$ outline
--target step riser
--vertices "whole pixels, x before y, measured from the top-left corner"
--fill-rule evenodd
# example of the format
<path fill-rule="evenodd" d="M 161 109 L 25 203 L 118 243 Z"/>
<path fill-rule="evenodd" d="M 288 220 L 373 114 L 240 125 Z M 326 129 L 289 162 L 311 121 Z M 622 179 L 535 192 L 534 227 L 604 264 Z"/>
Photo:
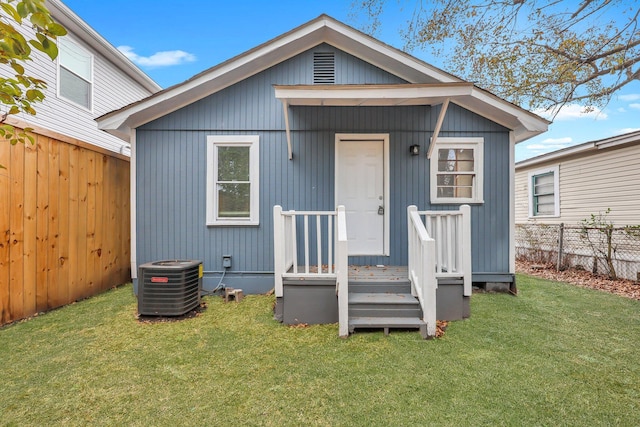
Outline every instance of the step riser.
<path fill-rule="evenodd" d="M 349 283 L 349 292 L 358 293 L 411 293 L 411 285 L 408 283 Z"/>
<path fill-rule="evenodd" d="M 410 312 L 417 311 L 421 311 L 421 308 L 419 304 L 396 304 L 390 303 L 386 304 L 364 303 L 358 304 L 349 304 L 350 311 L 353 310 L 365 309 L 368 310 L 381 310 L 379 311 L 394 310 L 401 311 L 405 310 Z"/>
<path fill-rule="evenodd" d="M 416 309 L 392 309 L 384 308 L 386 309 L 374 308 L 357 308 L 349 308 L 349 317 L 388 317 L 417 318 L 422 318 L 422 310 L 418 308 Z"/>

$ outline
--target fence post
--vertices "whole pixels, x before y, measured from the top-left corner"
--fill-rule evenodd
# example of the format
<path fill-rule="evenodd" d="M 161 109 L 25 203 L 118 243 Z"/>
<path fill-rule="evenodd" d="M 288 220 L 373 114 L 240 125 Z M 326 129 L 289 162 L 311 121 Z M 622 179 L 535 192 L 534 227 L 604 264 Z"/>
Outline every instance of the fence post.
<path fill-rule="evenodd" d="M 560 272 L 562 265 L 563 241 L 564 227 L 564 223 L 561 223 L 559 227 L 558 248 L 557 266 L 556 270 Z"/>

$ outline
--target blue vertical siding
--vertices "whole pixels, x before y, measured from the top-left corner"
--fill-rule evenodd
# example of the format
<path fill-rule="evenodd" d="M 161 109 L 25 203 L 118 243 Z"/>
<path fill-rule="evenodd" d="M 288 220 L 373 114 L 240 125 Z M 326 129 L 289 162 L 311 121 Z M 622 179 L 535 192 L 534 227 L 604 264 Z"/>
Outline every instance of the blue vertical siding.
<path fill-rule="evenodd" d="M 280 204 L 284 209 L 307 210 L 334 210 L 334 161 L 336 133 L 388 133 L 390 137 L 390 257 L 354 257 L 349 261 L 360 264 L 405 264 L 407 259 L 406 207 L 414 203 L 420 209 L 457 209 L 457 205 L 429 205 L 429 161 L 425 154 L 441 107 L 293 107 L 289 109 L 294 160 L 288 161 L 282 104 L 274 98 L 273 84 L 312 84 L 312 51 L 336 50 L 329 45 L 321 45 L 137 129 L 137 264 L 160 259 L 185 258 L 203 260 L 206 270 L 222 271 L 222 255 L 230 254 L 233 258 L 233 272 L 271 272 L 273 268 L 273 205 Z M 472 206 L 473 272 L 508 273 L 509 245 L 509 137 L 507 129 L 452 104 L 447 113 L 440 135 L 484 137 L 484 204 Z M 260 225 L 252 227 L 209 227 L 205 225 L 206 193 L 206 136 L 213 134 L 256 134 L 260 136 Z M 336 51 L 336 83 L 404 83 L 401 79 L 343 52 Z M 409 156 L 409 145 L 420 144 L 421 156 Z"/>

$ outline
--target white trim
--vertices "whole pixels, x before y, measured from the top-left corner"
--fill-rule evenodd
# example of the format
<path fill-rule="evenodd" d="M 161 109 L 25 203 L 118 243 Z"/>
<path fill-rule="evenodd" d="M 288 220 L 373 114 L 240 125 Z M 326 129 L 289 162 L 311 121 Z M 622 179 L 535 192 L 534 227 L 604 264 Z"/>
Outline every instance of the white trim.
<path fill-rule="evenodd" d="M 68 36 L 58 39 L 58 47 L 60 53 L 57 58 L 57 73 L 56 77 L 57 81 L 57 89 L 56 94 L 58 98 L 65 102 L 89 112 L 93 112 L 95 85 L 94 79 L 95 75 L 95 55 L 72 37 Z M 68 71 L 84 81 L 89 83 L 89 106 L 82 105 L 71 99 L 67 98 L 61 94 L 61 70 L 62 66 L 61 61 L 61 53 L 63 49 L 62 44 L 72 45 L 88 57 L 90 61 L 90 80 L 86 80 L 67 67 L 64 67 Z"/>
<path fill-rule="evenodd" d="M 390 183 L 389 134 L 358 134 L 336 133 L 335 138 L 335 156 L 334 185 L 337 185 L 339 173 L 338 168 L 338 146 L 340 142 L 357 141 L 383 141 L 383 179 L 384 203 L 385 213 L 384 217 L 383 246 L 383 253 L 378 255 L 367 254 L 366 256 L 390 256 Z M 338 207 L 337 192 L 334 187 L 334 204 Z M 357 254 L 349 254 L 350 256 Z"/>
<path fill-rule="evenodd" d="M 515 266 L 515 191 L 515 143 L 515 136 L 512 130 L 509 134 L 509 271 L 511 274 L 515 274 L 516 267 Z"/>
<path fill-rule="evenodd" d="M 254 226 L 259 225 L 259 196 L 260 192 L 259 187 L 259 135 L 207 135 L 207 140 L 206 195 L 206 226 Z M 240 219 L 236 218 L 230 219 L 218 218 L 216 214 L 217 210 L 217 194 L 215 186 L 217 171 L 217 152 L 216 148 L 220 146 L 235 146 L 245 146 L 250 148 L 250 183 L 251 187 L 250 196 L 250 216 L 245 219 Z"/>
<path fill-rule="evenodd" d="M 531 171 L 528 174 L 527 188 L 529 207 L 528 211 L 530 219 L 547 218 L 554 218 L 560 216 L 560 198 L 559 191 L 560 193 L 559 182 L 559 165 L 543 168 Z M 534 176 L 542 175 L 548 173 L 553 173 L 554 191 L 554 215 L 534 215 L 533 209 L 533 195 L 532 180 Z"/>
<path fill-rule="evenodd" d="M 484 137 L 440 137 L 435 144 L 431 140 L 430 144 L 434 145 L 434 151 L 440 148 L 473 148 L 474 152 L 474 165 L 475 179 L 473 185 L 473 196 L 470 198 L 438 197 L 437 192 L 438 156 L 436 151 L 430 160 L 430 204 L 480 204 L 484 203 L 483 196 L 484 157 Z"/>
<path fill-rule="evenodd" d="M 136 168 L 137 155 L 136 130 L 132 128 L 130 136 L 130 222 L 130 255 L 131 275 L 132 279 L 137 279 L 137 226 L 136 215 L 137 209 L 136 196 L 137 196 L 136 185 L 137 181 L 136 176 L 137 166 Z"/>
<path fill-rule="evenodd" d="M 290 86 L 274 85 L 275 98 L 292 106 L 380 106 L 437 105 L 452 97 L 470 96 L 473 89 L 473 83 L 434 83 L 432 84 L 420 84 L 348 85 L 294 85 Z"/>

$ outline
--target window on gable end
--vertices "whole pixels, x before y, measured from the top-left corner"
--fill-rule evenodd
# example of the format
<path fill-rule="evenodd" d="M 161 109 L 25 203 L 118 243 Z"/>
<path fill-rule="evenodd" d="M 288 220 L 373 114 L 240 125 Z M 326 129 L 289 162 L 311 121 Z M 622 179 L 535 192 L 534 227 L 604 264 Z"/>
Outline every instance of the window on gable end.
<path fill-rule="evenodd" d="M 529 179 L 529 217 L 556 217 L 560 215 L 559 196 L 559 167 L 555 166 L 530 172 L 528 175 Z"/>
<path fill-rule="evenodd" d="M 207 225 L 259 225 L 259 137 L 255 135 L 207 136 L 207 180 L 206 219 Z"/>
<path fill-rule="evenodd" d="M 77 44 L 65 38 L 59 38 L 58 81 L 58 95 L 63 98 L 89 110 L 92 110 L 93 86 L 93 55 L 89 52 Z"/>
<path fill-rule="evenodd" d="M 483 149 L 483 138 L 451 138 L 443 137 L 437 139 L 430 161 L 430 187 L 431 203 L 437 204 L 442 203 L 456 204 L 461 203 L 483 203 L 483 176 L 484 172 Z"/>

